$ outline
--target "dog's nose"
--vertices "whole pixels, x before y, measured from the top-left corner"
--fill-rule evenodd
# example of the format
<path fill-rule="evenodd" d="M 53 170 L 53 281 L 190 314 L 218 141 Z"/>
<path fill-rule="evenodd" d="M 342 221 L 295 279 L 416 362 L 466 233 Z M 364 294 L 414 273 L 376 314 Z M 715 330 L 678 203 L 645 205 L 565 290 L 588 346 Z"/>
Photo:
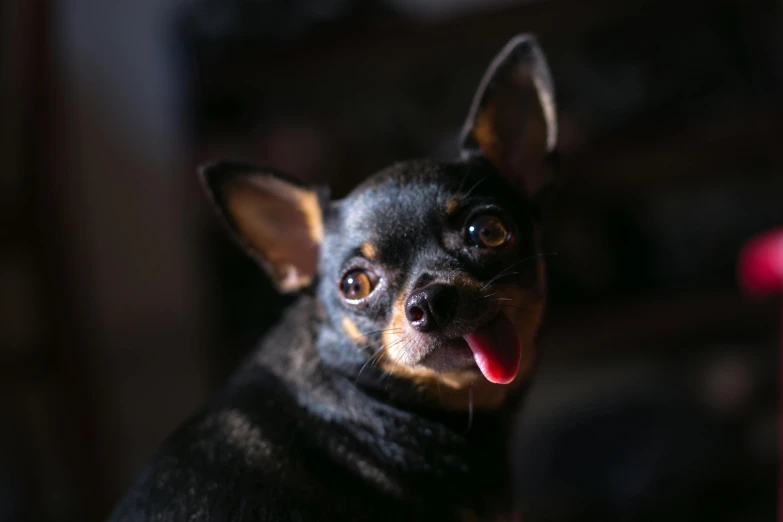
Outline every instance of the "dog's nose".
<path fill-rule="evenodd" d="M 406 302 L 406 317 L 413 327 L 423 332 L 427 332 L 444 327 L 453 319 L 457 304 L 457 292 L 454 286 L 443 284 L 435 283 L 426 286 L 412 294 Z"/>

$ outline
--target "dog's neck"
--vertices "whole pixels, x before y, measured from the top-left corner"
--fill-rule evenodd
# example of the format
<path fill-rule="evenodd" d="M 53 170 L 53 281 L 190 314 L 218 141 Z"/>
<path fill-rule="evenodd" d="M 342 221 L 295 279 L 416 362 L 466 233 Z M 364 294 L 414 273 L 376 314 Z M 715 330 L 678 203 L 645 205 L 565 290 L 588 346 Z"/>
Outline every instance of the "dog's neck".
<path fill-rule="evenodd" d="M 262 347 L 234 380 L 252 378 L 253 368 L 262 367 L 297 393 L 292 399 L 312 416 L 331 426 L 338 425 L 345 428 L 346 443 L 339 448 L 330 446 L 332 441 L 324 440 L 325 450 L 335 458 L 352 458 L 350 454 L 342 455 L 348 445 L 370 461 L 377 459 L 386 474 L 378 485 L 390 492 L 406 496 L 423 497 L 431 493 L 451 495 L 454 502 L 465 500 L 464 496 L 483 497 L 487 491 L 497 494 L 507 481 L 507 441 L 511 415 L 509 408 L 491 412 L 449 411 L 433 405 L 408 400 L 413 390 L 400 389 L 401 383 L 393 383 L 393 390 L 388 391 L 382 386 L 368 388 L 361 386 L 350 372 L 338 371 L 323 360 L 322 351 L 329 348 L 318 343 L 329 343 L 330 337 L 319 321 L 318 305 L 312 298 L 303 297 L 286 314 L 285 318 L 266 338 Z M 374 480 L 373 473 L 369 470 L 367 480 Z M 396 474 L 399 480 L 387 480 Z"/>
<path fill-rule="evenodd" d="M 435 394 L 423 393 L 419 382 L 390 374 L 374 365 L 366 363 L 366 359 L 337 326 L 328 324 L 318 301 L 309 296 L 302 296 L 286 313 L 280 324 L 268 334 L 255 360 L 275 373 L 278 377 L 295 385 L 297 389 L 311 392 L 311 400 L 318 402 L 334 401 L 337 411 L 333 414 L 347 418 L 352 412 L 349 406 L 355 405 L 358 409 L 376 407 L 385 417 L 399 415 L 400 421 L 413 417 L 420 421 L 434 422 L 448 427 L 456 433 L 468 432 L 477 419 L 495 424 L 505 420 L 515 410 L 523 391 L 521 387 L 515 388 L 501 407 L 489 410 L 475 407 L 467 399 L 457 408 L 448 406 Z M 362 422 L 362 417 L 351 420 Z"/>

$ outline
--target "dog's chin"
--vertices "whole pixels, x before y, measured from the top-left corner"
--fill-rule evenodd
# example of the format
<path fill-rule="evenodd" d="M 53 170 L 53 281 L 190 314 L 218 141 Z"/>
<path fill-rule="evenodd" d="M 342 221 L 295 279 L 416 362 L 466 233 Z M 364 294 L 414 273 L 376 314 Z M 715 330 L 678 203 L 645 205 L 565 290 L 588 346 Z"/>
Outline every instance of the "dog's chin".
<path fill-rule="evenodd" d="M 474 373 L 480 376 L 480 372 L 476 364 L 473 353 L 465 340 L 461 337 L 456 339 L 450 339 L 440 343 L 436 346 L 431 348 L 418 362 L 417 365 L 428 369 L 438 373 L 452 373 L 457 372 Z"/>

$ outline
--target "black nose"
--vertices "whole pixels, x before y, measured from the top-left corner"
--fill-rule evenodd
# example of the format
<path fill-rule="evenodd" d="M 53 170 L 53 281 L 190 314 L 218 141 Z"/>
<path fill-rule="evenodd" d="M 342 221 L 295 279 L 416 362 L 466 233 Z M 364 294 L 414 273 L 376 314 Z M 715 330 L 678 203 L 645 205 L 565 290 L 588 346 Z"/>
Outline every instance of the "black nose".
<path fill-rule="evenodd" d="M 456 287 L 449 285 L 435 283 L 422 288 L 411 295 L 406 302 L 406 317 L 415 328 L 423 332 L 427 332 L 444 327 L 453 319 L 456 310 L 457 300 Z"/>

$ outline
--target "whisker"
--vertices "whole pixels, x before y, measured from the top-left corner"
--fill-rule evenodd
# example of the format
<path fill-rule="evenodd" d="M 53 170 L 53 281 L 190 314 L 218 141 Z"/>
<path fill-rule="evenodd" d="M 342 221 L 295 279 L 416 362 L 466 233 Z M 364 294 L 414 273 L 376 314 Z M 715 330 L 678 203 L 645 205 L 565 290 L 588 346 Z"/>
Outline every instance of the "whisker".
<path fill-rule="evenodd" d="M 520 274 L 519 273 L 521 272 L 516 271 L 514 272 L 502 273 L 489 280 L 485 285 L 485 286 L 480 289 L 480 291 L 490 285 L 494 282 L 503 277 Z"/>
<path fill-rule="evenodd" d="M 506 267 L 484 284 L 479 290 L 480 291 L 485 289 L 495 281 L 501 277 L 511 269 L 520 264 L 529 258 L 525 258 L 514 263 Z"/>
<path fill-rule="evenodd" d="M 405 341 L 409 338 L 409 336 L 405 336 L 401 338 L 396 340 L 388 345 L 387 348 L 387 349 L 397 345 L 398 344 Z"/>
<path fill-rule="evenodd" d="M 383 351 L 384 345 L 381 345 L 373 354 L 362 366 L 356 376 L 354 384 L 358 383 L 359 378 L 364 369 L 380 354 L 384 352 Z"/>
<path fill-rule="evenodd" d="M 362 366 L 357 374 L 354 385 L 357 383 L 360 376 L 363 371 L 369 364 L 371 367 L 375 367 L 382 359 L 383 354 L 385 354 L 388 349 L 406 340 L 409 337 L 406 336 L 391 343 L 387 345 L 381 345 L 368 359 Z M 386 351 L 383 349 L 386 348 Z"/>
<path fill-rule="evenodd" d="M 371 358 L 372 361 L 370 365 L 371 367 L 375 367 L 380 361 L 382 358 L 382 354 L 386 353 L 388 350 L 388 346 L 382 346 L 380 350 Z"/>
<path fill-rule="evenodd" d="M 499 272 L 496 276 L 491 279 L 483 286 L 478 290 L 480 291 L 484 290 L 491 284 L 498 279 L 503 276 L 505 272 L 518 265 L 526 261 L 541 257 L 548 255 L 556 255 L 556 253 L 553 252 L 549 253 L 541 253 L 530 256 L 513 263 L 504 269 Z M 506 275 L 512 275 L 511 273 Z"/>
<path fill-rule="evenodd" d="M 472 426 L 473 420 L 473 388 L 472 383 L 468 389 L 468 425 L 465 434 L 469 431 Z"/>
<path fill-rule="evenodd" d="M 457 193 L 461 192 L 465 182 L 469 176 L 472 170 L 473 169 L 467 169 L 465 174 L 463 177 L 458 189 L 457 188 Z"/>
<path fill-rule="evenodd" d="M 463 195 L 462 196 L 463 199 L 466 199 L 476 187 L 486 179 L 486 176 L 480 179 Z"/>
<path fill-rule="evenodd" d="M 385 352 L 392 363 L 392 365 L 399 365 L 399 360 L 393 356 L 387 351 Z M 388 385 L 391 379 L 392 372 L 387 372 L 387 375 L 385 379 L 385 390 L 388 390 Z M 408 339 L 406 343 L 404 344 L 402 349 L 403 351 L 409 346 L 413 339 Z"/>
<path fill-rule="evenodd" d="M 383 360 L 393 359 L 387 351 L 383 351 L 382 356 L 379 360 L 379 365 Z M 383 373 L 386 374 L 384 378 L 388 380 L 391 375 L 391 371 L 387 370 L 388 369 L 381 368 Z"/>
<path fill-rule="evenodd" d="M 380 334 L 387 333 L 392 333 L 396 331 L 402 330 L 402 328 L 398 327 L 396 328 L 392 328 L 386 329 L 367 332 L 359 332 L 362 336 L 367 337 L 367 336 Z"/>
<path fill-rule="evenodd" d="M 517 307 L 526 309 L 535 310 L 539 309 L 540 305 L 522 302 L 517 302 L 516 305 Z M 508 306 L 513 306 L 507 303 L 503 304 L 502 304 L 497 305 L 503 307 Z"/>
<path fill-rule="evenodd" d="M 392 375 L 392 371 L 388 371 L 386 376 L 384 380 L 385 384 L 384 390 L 388 392 L 388 386 L 391 380 Z M 388 358 L 392 360 L 392 365 L 396 364 L 394 357 L 388 356 Z"/>
<path fill-rule="evenodd" d="M 375 347 L 377 344 L 378 340 L 376 340 L 374 341 L 369 343 L 358 347 L 359 350 L 366 350 L 366 349 Z"/>
<path fill-rule="evenodd" d="M 393 333 L 398 330 L 402 332 L 402 328 L 394 328 L 396 329 L 380 330 L 376 332 L 362 333 L 360 332 L 361 335 L 366 337 L 374 333 L 387 333 L 385 332 Z M 359 350 L 364 350 L 368 348 L 372 347 L 376 344 L 377 340 L 358 347 Z"/>

